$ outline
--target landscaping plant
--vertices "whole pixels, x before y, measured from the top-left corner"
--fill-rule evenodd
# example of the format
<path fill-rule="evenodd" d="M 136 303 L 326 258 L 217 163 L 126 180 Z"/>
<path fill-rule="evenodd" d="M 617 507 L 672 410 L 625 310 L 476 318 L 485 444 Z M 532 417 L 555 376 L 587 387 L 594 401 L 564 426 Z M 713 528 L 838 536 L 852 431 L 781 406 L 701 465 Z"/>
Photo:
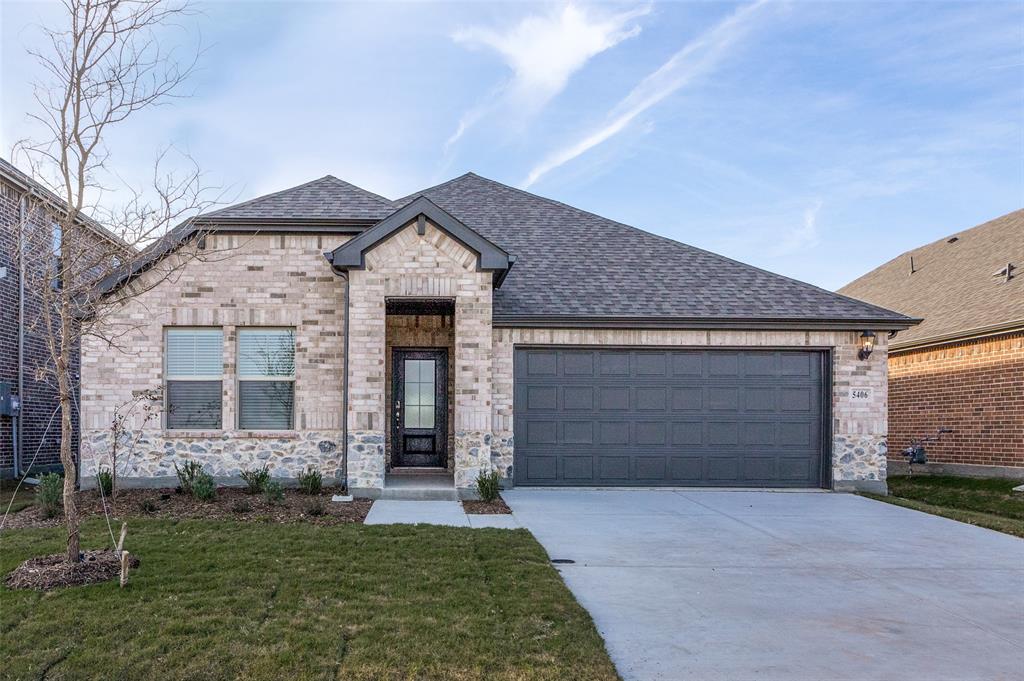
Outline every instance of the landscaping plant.
<path fill-rule="evenodd" d="M 299 485 L 303 492 L 310 495 L 314 495 L 319 494 L 322 488 L 322 475 L 318 469 L 310 465 L 299 477 Z"/>
<path fill-rule="evenodd" d="M 241 471 L 240 476 L 247 485 L 247 490 L 249 494 L 258 494 L 263 492 L 270 479 L 270 473 L 269 466 L 265 464 L 260 468 L 253 470 L 247 470 Z"/>
<path fill-rule="evenodd" d="M 62 476 L 57 473 L 47 473 L 40 476 L 39 483 L 36 490 L 35 501 L 36 505 L 40 508 L 45 517 L 50 518 L 55 517 L 60 511 L 62 503 L 64 481 Z"/>
<path fill-rule="evenodd" d="M 193 494 L 193 487 L 197 478 L 204 473 L 201 462 L 193 460 L 186 460 L 180 468 L 176 462 L 174 465 L 179 482 L 179 486 L 183 494 Z"/>
<path fill-rule="evenodd" d="M 232 504 L 231 509 L 233 513 L 240 514 L 244 514 L 250 512 L 252 508 L 251 504 L 247 501 L 243 499 L 238 499 Z"/>
<path fill-rule="evenodd" d="M 318 499 L 309 501 L 304 508 L 306 515 L 317 517 L 325 515 L 326 509 L 322 501 Z"/>
<path fill-rule="evenodd" d="M 284 501 L 284 490 L 282 484 L 276 481 L 271 481 L 267 483 L 264 492 L 265 500 L 272 505 L 281 505 Z"/>
<path fill-rule="evenodd" d="M 191 483 L 191 493 L 194 498 L 203 501 L 212 501 L 216 496 L 216 484 L 212 476 L 204 472 L 200 472 Z"/>
<path fill-rule="evenodd" d="M 498 498 L 500 487 L 500 477 L 497 471 L 491 471 L 487 473 L 481 473 L 476 480 L 477 490 L 481 500 L 487 502 L 493 502 Z"/>
<path fill-rule="evenodd" d="M 114 480 L 111 470 L 103 468 L 99 470 L 96 475 L 97 486 L 102 496 L 109 498 L 112 496 L 114 485 Z"/>

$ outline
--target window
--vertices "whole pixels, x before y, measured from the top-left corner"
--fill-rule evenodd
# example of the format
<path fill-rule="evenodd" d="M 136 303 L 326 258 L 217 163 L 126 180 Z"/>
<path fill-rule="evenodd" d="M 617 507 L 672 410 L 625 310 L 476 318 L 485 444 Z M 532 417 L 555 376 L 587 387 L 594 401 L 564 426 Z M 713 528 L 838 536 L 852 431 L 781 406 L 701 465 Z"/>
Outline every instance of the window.
<path fill-rule="evenodd" d="M 62 228 L 59 222 L 53 221 L 51 225 L 51 250 L 53 258 L 53 262 L 54 274 L 51 280 L 51 286 L 53 290 L 60 290 L 62 287 L 62 261 L 61 257 L 62 251 Z"/>
<path fill-rule="evenodd" d="M 404 390 L 406 402 L 404 427 L 429 429 L 435 426 L 435 360 L 420 360 L 406 359 L 405 364 Z"/>
<path fill-rule="evenodd" d="M 238 341 L 238 428 L 245 430 L 289 430 L 293 428 L 295 367 L 294 366 L 295 350 L 294 331 L 290 329 L 253 329 L 239 329 Z"/>
<path fill-rule="evenodd" d="M 165 373 L 166 383 L 166 428 L 171 429 L 221 429 L 222 423 L 223 334 L 221 329 L 197 329 L 171 328 L 166 331 Z"/>

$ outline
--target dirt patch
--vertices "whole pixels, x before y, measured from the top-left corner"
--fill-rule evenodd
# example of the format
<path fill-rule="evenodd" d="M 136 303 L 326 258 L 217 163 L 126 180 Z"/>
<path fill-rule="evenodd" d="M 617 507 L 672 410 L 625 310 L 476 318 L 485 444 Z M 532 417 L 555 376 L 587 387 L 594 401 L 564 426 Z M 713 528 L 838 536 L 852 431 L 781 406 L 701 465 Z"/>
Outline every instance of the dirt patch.
<path fill-rule="evenodd" d="M 466 500 L 462 501 L 463 507 L 466 514 L 511 514 L 512 512 L 503 499 L 499 496 L 494 502 L 488 502 L 476 500 Z"/>
<path fill-rule="evenodd" d="M 85 551 L 80 563 L 68 563 L 65 554 L 56 554 L 28 559 L 9 574 L 4 581 L 5 586 L 11 589 L 25 589 L 48 590 L 61 587 L 99 583 L 119 578 L 121 566 L 118 554 L 111 549 Z M 131 556 L 129 563 L 131 569 L 137 568 L 140 563 L 138 558 Z"/>
<path fill-rule="evenodd" d="M 325 489 L 320 495 L 307 495 L 296 489 L 286 489 L 283 503 L 271 504 L 261 494 L 251 495 L 243 488 L 220 487 L 213 501 L 204 502 L 172 489 L 121 489 L 115 498 L 106 500 L 108 511 L 115 518 L 145 517 L 167 519 L 208 519 L 279 523 L 303 522 L 321 525 L 331 525 L 363 522 L 372 504 L 372 500 L 357 499 L 350 502 L 331 502 L 332 495 L 340 493 L 339 489 Z M 63 517 L 46 518 L 37 507 L 32 506 L 6 518 L 5 529 L 45 527 L 55 527 L 63 524 Z M 103 515 L 103 501 L 95 490 L 77 492 L 78 507 L 83 518 Z"/>

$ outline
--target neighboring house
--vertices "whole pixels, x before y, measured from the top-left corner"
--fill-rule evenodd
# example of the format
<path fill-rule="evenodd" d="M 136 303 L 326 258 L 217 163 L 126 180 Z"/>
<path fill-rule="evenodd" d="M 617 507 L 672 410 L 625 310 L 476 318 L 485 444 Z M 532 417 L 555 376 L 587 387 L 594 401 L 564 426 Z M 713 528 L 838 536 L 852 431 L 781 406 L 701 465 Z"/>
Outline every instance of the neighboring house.
<path fill-rule="evenodd" d="M 196 458 L 214 475 L 234 479 L 241 469 L 268 464 L 275 476 L 296 476 L 310 464 L 364 496 L 385 495 L 402 475 L 418 469 L 442 472 L 464 494 L 482 471 L 496 470 L 512 485 L 788 487 L 885 490 L 887 334 L 917 320 L 655 235 L 468 173 L 394 202 L 330 176 L 207 214 L 160 247 L 167 252 L 201 228 L 206 249 L 236 249 L 216 262 L 189 262 L 179 273 L 125 304 L 121 318 L 135 323 L 130 354 L 119 354 L 93 339 L 83 345 L 83 475 L 109 463 L 111 411 L 141 389 L 163 390 L 163 420 L 146 431 L 120 479 L 139 484 L 173 484 L 175 463 Z M 144 287 L 151 271 L 139 270 L 133 280 Z M 873 338 L 876 350 L 865 357 L 861 347 Z"/>
<path fill-rule="evenodd" d="M 840 293 L 924 319 L 920 325 L 900 333 L 889 345 L 890 445 L 893 459 L 902 460 L 898 453 L 914 439 L 935 434 L 940 427 L 954 430 L 936 443 L 926 445 L 929 461 L 943 464 L 942 469 L 954 473 L 1024 477 L 1024 210 L 1020 210 L 907 252 L 840 289 Z"/>
<path fill-rule="evenodd" d="M 60 199 L 5 160 L 0 159 L 0 477 L 11 477 L 28 469 L 39 470 L 60 469 L 59 456 L 61 423 L 56 386 L 51 378 L 39 374 L 39 370 L 52 365 L 46 337 L 39 324 L 41 294 L 32 285 L 33 277 L 23 275 L 19 250 L 25 253 L 24 266 L 50 268 L 59 255 L 60 231 L 50 218 L 65 205 Z M 86 221 L 88 235 L 95 236 L 96 244 L 123 243 L 112 233 L 92 221 Z M 78 375 L 78 353 L 76 349 L 72 374 Z M 78 430 L 78 413 L 72 415 L 76 434 Z"/>

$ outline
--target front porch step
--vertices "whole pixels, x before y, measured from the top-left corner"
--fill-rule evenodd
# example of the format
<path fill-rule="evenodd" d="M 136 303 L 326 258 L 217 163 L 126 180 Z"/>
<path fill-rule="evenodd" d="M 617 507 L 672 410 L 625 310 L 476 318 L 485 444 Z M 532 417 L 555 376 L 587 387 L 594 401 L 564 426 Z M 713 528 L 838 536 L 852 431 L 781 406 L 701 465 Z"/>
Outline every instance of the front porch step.
<path fill-rule="evenodd" d="M 380 499 L 393 500 L 452 501 L 458 500 L 459 496 L 454 486 L 453 476 L 449 472 L 421 473 L 410 475 L 395 475 L 393 471 L 386 476 L 384 488 L 381 493 Z"/>
<path fill-rule="evenodd" d="M 392 467 L 387 475 L 404 477 L 411 476 L 427 476 L 436 477 L 447 476 L 449 481 L 453 480 L 452 475 L 446 468 L 436 467 Z"/>

